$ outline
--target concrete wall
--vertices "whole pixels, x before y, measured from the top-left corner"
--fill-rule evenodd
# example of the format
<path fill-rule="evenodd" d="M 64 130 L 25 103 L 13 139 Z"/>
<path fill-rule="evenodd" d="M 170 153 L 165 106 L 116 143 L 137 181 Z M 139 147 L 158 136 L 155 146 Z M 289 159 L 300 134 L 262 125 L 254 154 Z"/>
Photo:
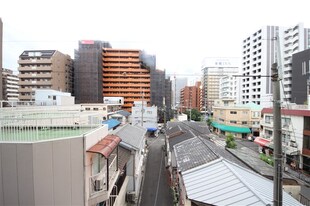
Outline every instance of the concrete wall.
<path fill-rule="evenodd" d="M 25 144 L 17 143 L 6 143 L 0 144 L 0 158 L 1 178 L 2 182 L 0 192 L 0 205 L 84 205 L 84 182 L 83 159 L 84 150 L 83 147 L 83 138 L 72 138 L 60 140 Z"/>

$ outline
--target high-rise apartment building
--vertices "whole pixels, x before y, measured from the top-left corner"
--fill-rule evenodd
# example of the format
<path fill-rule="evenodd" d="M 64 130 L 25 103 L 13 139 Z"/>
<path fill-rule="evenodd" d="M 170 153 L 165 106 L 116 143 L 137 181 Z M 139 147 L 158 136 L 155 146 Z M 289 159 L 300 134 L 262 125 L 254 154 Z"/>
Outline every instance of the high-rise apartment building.
<path fill-rule="evenodd" d="M 282 102 L 293 103 L 296 101 L 292 98 L 292 75 L 293 71 L 292 62 L 292 55 L 309 48 L 309 29 L 304 28 L 301 23 L 293 27 L 287 28 L 275 26 L 266 26 L 260 29 L 245 39 L 243 40 L 242 63 L 241 74 L 245 76 L 241 81 L 241 103 L 246 104 L 244 103 L 252 102 L 265 107 L 272 106 L 272 84 L 270 76 L 271 74 L 271 67 L 273 63 L 277 62 L 278 64 L 280 78 L 282 79 L 280 87 L 281 97 Z"/>
<path fill-rule="evenodd" d="M 276 26 L 267 26 L 262 28 L 243 40 L 242 51 L 242 62 L 241 75 L 246 76 L 241 78 L 241 86 L 240 90 L 241 94 L 241 103 L 244 104 L 251 102 L 255 103 L 259 105 L 265 106 L 270 104 L 270 96 L 272 93 L 272 87 L 271 78 L 261 77 L 264 76 L 271 76 L 271 66 L 276 60 L 277 39 L 279 28 Z"/>
<path fill-rule="evenodd" d="M 240 65 L 239 64 L 239 59 L 237 58 L 214 58 L 210 57 L 206 58 L 205 58 L 203 63 L 202 70 L 202 85 L 201 106 L 201 110 L 206 111 L 204 110 L 211 111 L 212 111 L 212 107 L 214 106 L 214 101 L 220 98 L 220 79 L 224 76 L 229 76 L 231 77 L 238 74 Z"/>
<path fill-rule="evenodd" d="M 18 64 L 19 62 L 19 75 L 18 73 L 19 81 L 19 101 L 34 101 L 35 96 L 34 95 L 36 89 L 51 89 L 59 91 L 67 92 L 72 93 L 73 77 L 73 62 L 70 56 L 62 53 L 56 50 L 29 50 L 23 52 L 19 57 Z"/>
<path fill-rule="evenodd" d="M 2 82 L 2 71 L 1 73 L 2 67 L 2 61 L 3 55 L 2 57 L 3 53 L 2 55 L 2 49 L 3 33 L 3 25 L 1 17 L 0 20 L 0 100 L 4 99 L 3 98 L 2 89 L 3 91 L 2 87 L 3 83 Z"/>
<path fill-rule="evenodd" d="M 111 46 L 109 42 L 88 40 L 83 40 L 79 42 L 79 46 L 78 50 L 75 50 L 74 71 L 74 91 L 73 95 L 74 95 L 76 99 L 76 103 L 103 103 L 102 88 L 102 48 L 110 48 Z"/>
<path fill-rule="evenodd" d="M 2 69 L 2 78 L 3 86 L 3 100 L 10 101 L 18 101 L 18 83 L 19 79 L 17 75 L 13 74 L 13 71 L 8 69 Z"/>
<path fill-rule="evenodd" d="M 282 97 L 283 101 L 286 102 L 296 103 L 292 96 L 292 83 L 293 85 L 292 76 L 293 72 L 292 61 L 292 55 L 296 53 L 300 52 L 306 49 L 310 48 L 310 29 L 304 28 L 303 24 L 299 23 L 293 27 L 285 29 L 284 32 L 280 32 L 280 43 L 281 55 L 282 61 L 281 59 L 283 89 L 281 92 L 283 96 Z M 299 79 L 294 79 L 297 80 Z"/>
<path fill-rule="evenodd" d="M 146 104 L 150 104 L 150 69 L 145 66 L 141 60 L 140 55 L 140 50 L 126 49 L 121 49 L 103 48 L 103 69 L 102 67 L 103 74 L 102 78 L 103 86 L 102 95 L 105 97 L 124 97 L 124 102 L 123 109 L 130 111 L 133 105 L 134 101 L 143 101 L 148 103 Z"/>

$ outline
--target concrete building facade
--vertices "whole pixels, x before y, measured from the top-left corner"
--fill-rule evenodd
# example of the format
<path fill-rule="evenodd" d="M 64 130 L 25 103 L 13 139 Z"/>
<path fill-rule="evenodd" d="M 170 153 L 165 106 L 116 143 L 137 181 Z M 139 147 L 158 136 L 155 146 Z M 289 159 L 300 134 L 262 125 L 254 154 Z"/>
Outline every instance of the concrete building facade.
<path fill-rule="evenodd" d="M 125 49 L 121 49 L 103 48 L 103 67 L 102 69 L 103 73 L 102 78 L 103 86 L 102 93 L 103 97 L 124 97 L 124 102 L 123 109 L 124 109 L 130 112 L 133 105 L 134 101 L 144 101 L 150 104 L 151 97 L 150 82 L 150 69 L 145 66 L 141 60 L 140 55 L 140 50 Z"/>
<path fill-rule="evenodd" d="M 2 68 L 2 80 L 3 86 L 2 84 L 3 92 L 3 100 L 8 101 L 18 101 L 18 84 L 19 80 L 18 76 L 14 74 L 12 70 Z"/>
<path fill-rule="evenodd" d="M 76 103 L 103 103 L 102 88 L 102 48 L 110 48 L 111 46 L 109 42 L 88 40 L 79 40 L 79 46 L 78 50 L 75 50 L 74 71 L 74 92 L 73 94 L 76 98 Z"/>
<path fill-rule="evenodd" d="M 310 48 L 310 29 L 304 28 L 303 24 L 300 23 L 292 27 L 285 29 L 280 34 L 280 44 L 281 54 L 282 62 L 281 60 L 283 88 L 281 92 L 282 92 L 282 98 L 284 102 L 295 103 L 295 101 L 292 97 L 292 85 L 294 84 L 293 77 L 296 82 L 300 80 L 293 76 L 296 70 L 292 65 L 292 55 L 302 51 Z"/>
<path fill-rule="evenodd" d="M 200 110 L 200 96 L 201 90 L 200 85 L 201 87 L 201 82 L 196 82 L 195 86 L 187 86 L 182 89 L 181 88 L 180 97 L 180 110 L 184 111 L 186 110 L 193 109 Z"/>
<path fill-rule="evenodd" d="M 270 76 L 271 74 L 271 67 L 273 63 L 277 62 L 278 64 L 280 78 L 282 79 L 281 90 L 281 98 L 283 102 L 290 103 L 294 103 L 295 99 L 292 96 L 293 78 L 298 81 L 293 75 L 294 70 L 292 66 L 292 55 L 309 48 L 309 29 L 304 28 L 302 22 L 293 27 L 288 28 L 275 26 L 266 26 L 262 28 L 243 40 L 242 57 L 242 63 L 241 74 L 246 76 L 242 78 L 240 92 L 241 90 L 241 103 L 245 103 L 252 102 L 263 106 L 264 107 L 268 107 L 272 106 L 272 84 Z"/>
<path fill-rule="evenodd" d="M 230 76 L 237 75 L 239 71 L 239 67 L 240 67 L 238 58 L 224 58 L 226 57 L 220 58 L 215 58 L 209 57 L 204 59 L 202 67 L 202 96 L 201 105 L 206 105 L 207 109 L 207 111 L 212 111 L 212 108 L 216 99 L 219 99 L 220 95 L 220 78 L 224 76 Z"/>
<path fill-rule="evenodd" d="M 237 101 L 237 96 L 238 88 L 237 81 L 238 83 L 238 78 L 231 76 L 223 76 L 225 77 L 221 77 L 219 83 L 219 98 L 222 99 L 232 99 Z"/>
<path fill-rule="evenodd" d="M 296 103 L 297 104 L 304 104 L 307 102 L 309 106 L 308 94 L 309 96 L 310 71 L 310 49 L 308 49 L 304 50 L 304 51 L 296 53 L 292 55 L 292 68 L 294 68 L 292 71 L 292 81 L 291 96 L 292 102 Z"/>
<path fill-rule="evenodd" d="M 0 205 L 6 206 L 13 205 L 67 205 L 94 206 L 99 204 L 112 205 L 117 201 L 121 201 L 124 206 L 127 184 L 126 175 L 121 177 L 120 173 L 129 158 L 119 155 L 118 146 L 121 140 L 117 135 L 108 135 L 108 126 L 101 124 L 102 118 L 100 113 L 77 110 L 73 107 L 27 107 L 17 109 L 3 108 L 0 114 L 0 196 Z M 16 122 L 21 126 L 16 127 Z"/>
<path fill-rule="evenodd" d="M 19 71 L 18 78 L 19 76 L 19 101 L 34 101 L 35 93 L 34 95 L 36 89 L 51 89 L 59 91 L 67 92 L 71 93 L 73 86 L 73 61 L 69 55 L 63 54 L 56 50 L 31 50 L 27 51 L 24 51 L 20 56 L 18 61 L 19 65 L 18 69 Z"/>

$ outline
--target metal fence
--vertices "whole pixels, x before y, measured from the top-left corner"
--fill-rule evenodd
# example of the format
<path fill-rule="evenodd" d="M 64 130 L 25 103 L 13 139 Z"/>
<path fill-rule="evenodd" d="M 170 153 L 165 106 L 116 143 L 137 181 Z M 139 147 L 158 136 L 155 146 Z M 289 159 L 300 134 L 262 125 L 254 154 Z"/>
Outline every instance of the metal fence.
<path fill-rule="evenodd" d="M 67 137 L 78 136 L 88 131 L 96 128 L 101 125 L 102 117 L 96 114 L 77 112 L 49 111 L 42 112 L 42 111 L 20 111 L 16 112 L 1 112 L 0 117 L 0 141 L 9 142 L 13 141 L 24 142 L 29 142 L 45 140 L 56 138 L 63 138 Z"/>

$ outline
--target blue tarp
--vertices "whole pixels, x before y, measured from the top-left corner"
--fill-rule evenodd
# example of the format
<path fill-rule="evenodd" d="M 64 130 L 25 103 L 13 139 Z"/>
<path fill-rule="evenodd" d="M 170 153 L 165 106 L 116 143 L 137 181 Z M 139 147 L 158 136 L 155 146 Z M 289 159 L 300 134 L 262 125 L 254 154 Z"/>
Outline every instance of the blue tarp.
<path fill-rule="evenodd" d="M 102 124 L 108 124 L 108 128 L 109 130 L 116 127 L 117 126 L 121 124 L 122 123 L 117 120 L 113 119 L 108 119 L 110 120 L 102 121 Z"/>
<path fill-rule="evenodd" d="M 153 132 L 157 130 L 157 128 L 156 128 L 150 127 L 152 128 L 147 128 L 148 133 L 149 132 Z"/>

